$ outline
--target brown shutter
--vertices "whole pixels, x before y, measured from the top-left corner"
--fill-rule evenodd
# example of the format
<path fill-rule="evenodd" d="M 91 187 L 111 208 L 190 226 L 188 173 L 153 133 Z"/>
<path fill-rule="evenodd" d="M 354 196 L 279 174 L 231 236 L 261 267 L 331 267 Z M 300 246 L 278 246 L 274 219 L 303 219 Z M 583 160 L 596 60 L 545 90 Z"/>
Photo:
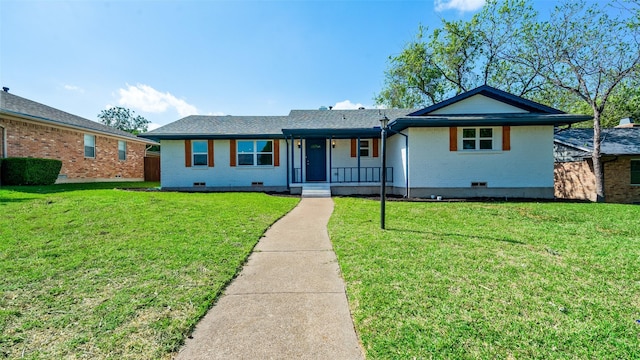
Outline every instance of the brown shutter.
<path fill-rule="evenodd" d="M 210 167 L 214 167 L 214 141 L 213 139 L 209 139 L 208 142 L 208 166 Z"/>
<path fill-rule="evenodd" d="M 451 127 L 450 126 L 449 131 L 450 151 L 457 151 L 458 144 L 457 137 L 457 127 Z"/>
<path fill-rule="evenodd" d="M 236 140 L 232 140 L 234 139 L 230 140 L 230 165 L 231 167 L 235 167 L 236 165 Z"/>
<path fill-rule="evenodd" d="M 280 166 L 279 158 L 280 156 L 280 150 L 279 148 L 280 142 L 278 139 L 274 139 L 273 142 L 273 150 L 274 162 L 274 166 Z"/>
<path fill-rule="evenodd" d="M 503 126 L 502 131 L 502 150 L 505 151 L 509 151 L 510 149 L 510 126 Z"/>
<path fill-rule="evenodd" d="M 191 167 L 192 165 L 192 163 L 191 140 L 185 140 L 185 166 L 187 167 Z"/>
<path fill-rule="evenodd" d="M 357 139 L 351 139 L 351 157 L 357 157 Z"/>
<path fill-rule="evenodd" d="M 378 138 L 372 138 L 373 148 L 373 157 L 379 157 L 379 143 Z"/>

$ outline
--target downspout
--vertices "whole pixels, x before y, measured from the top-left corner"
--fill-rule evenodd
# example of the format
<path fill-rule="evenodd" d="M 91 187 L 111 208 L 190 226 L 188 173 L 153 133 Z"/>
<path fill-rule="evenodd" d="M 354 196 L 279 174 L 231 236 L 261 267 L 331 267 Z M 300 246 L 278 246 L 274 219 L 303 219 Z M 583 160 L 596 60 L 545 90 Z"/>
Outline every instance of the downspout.
<path fill-rule="evenodd" d="M 2 138 L 0 139 L 2 147 L 2 149 L 0 149 L 2 151 L 2 155 L 0 158 L 5 158 L 7 157 L 6 140 L 6 129 L 4 126 L 0 125 L 0 127 L 2 130 L 1 134 Z"/>
<path fill-rule="evenodd" d="M 405 140 L 406 159 L 405 176 L 405 198 L 409 198 L 410 196 L 409 183 L 409 152 L 408 143 L 409 139 L 408 135 L 395 131 L 388 127 L 387 131 L 404 136 Z M 387 169 L 383 169 L 384 172 Z"/>

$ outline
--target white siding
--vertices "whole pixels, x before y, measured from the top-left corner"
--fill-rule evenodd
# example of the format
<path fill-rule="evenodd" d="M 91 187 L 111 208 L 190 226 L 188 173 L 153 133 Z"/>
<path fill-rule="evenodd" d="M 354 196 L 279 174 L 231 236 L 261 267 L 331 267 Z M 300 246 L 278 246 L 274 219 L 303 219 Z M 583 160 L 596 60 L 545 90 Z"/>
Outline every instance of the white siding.
<path fill-rule="evenodd" d="M 527 111 L 493 99 L 482 95 L 478 94 L 432 112 L 428 114 L 430 115 L 459 114 L 481 114 L 504 113 L 527 113 Z"/>
<path fill-rule="evenodd" d="M 410 128 L 410 151 L 409 155 L 410 187 L 415 188 L 423 187 L 428 188 L 471 188 L 471 182 L 486 182 L 488 187 L 518 188 L 525 187 L 553 187 L 553 126 L 524 126 L 520 127 L 511 127 L 511 151 L 501 151 L 501 132 L 497 126 L 494 132 L 496 136 L 494 145 L 498 150 L 486 151 L 449 151 L 449 128 Z M 457 140 L 460 141 L 460 133 Z"/>
<path fill-rule="evenodd" d="M 286 186 L 286 145 L 284 140 L 275 140 L 280 142 L 280 166 L 248 167 L 242 166 L 230 167 L 230 140 L 214 140 L 214 167 L 202 167 L 198 166 L 186 167 L 185 163 L 184 140 L 161 140 L 161 186 L 170 188 L 181 187 L 192 187 L 195 182 L 205 182 L 207 187 L 250 187 L 253 182 L 262 182 L 264 186 Z"/>

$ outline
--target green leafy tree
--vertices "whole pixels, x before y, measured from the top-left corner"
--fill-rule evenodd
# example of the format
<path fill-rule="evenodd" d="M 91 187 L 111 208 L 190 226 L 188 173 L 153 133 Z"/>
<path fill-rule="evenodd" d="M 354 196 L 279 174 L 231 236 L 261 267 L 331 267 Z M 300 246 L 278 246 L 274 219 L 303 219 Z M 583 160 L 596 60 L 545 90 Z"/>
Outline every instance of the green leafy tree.
<path fill-rule="evenodd" d="M 525 41 L 527 51 L 520 54 L 519 64 L 539 68 L 539 74 L 547 81 L 562 90 L 569 93 L 587 104 L 593 114 L 594 148 L 592 156 L 596 187 L 597 201 L 604 201 L 604 176 L 601 158 L 601 135 L 602 122 L 608 102 L 615 98 L 615 94 L 626 92 L 622 86 L 625 82 L 640 76 L 640 31 L 637 8 L 638 2 L 629 2 L 630 11 L 614 13 L 612 7 L 605 8 L 598 4 L 587 6 L 585 1 L 567 1 L 556 7 L 549 20 L 541 22 L 531 31 Z"/>
<path fill-rule="evenodd" d="M 105 125 L 131 133 L 135 135 L 146 132 L 150 121 L 139 115 L 135 115 L 135 112 L 129 109 L 122 107 L 113 107 L 106 110 L 102 110 L 98 116 L 102 123 Z"/>

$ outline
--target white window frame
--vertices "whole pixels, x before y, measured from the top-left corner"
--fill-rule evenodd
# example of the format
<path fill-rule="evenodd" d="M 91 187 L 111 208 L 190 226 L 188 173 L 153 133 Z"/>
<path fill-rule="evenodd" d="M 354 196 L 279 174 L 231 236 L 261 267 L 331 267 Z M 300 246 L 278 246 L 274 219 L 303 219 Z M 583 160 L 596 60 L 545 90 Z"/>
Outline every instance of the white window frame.
<path fill-rule="evenodd" d="M 192 155 L 191 153 L 192 161 L 192 165 L 195 167 L 200 167 L 200 166 L 204 167 L 208 166 L 208 140 L 193 140 L 191 144 L 192 148 Z M 196 151 L 196 145 L 198 145 L 202 143 L 204 147 L 204 151 Z M 202 160 L 196 161 L 198 155 L 198 159 L 202 159 L 202 155 L 204 155 L 204 163 L 202 163 Z"/>
<path fill-rule="evenodd" d="M 461 130 L 462 145 L 461 147 L 463 151 L 491 151 L 495 150 L 495 146 L 496 138 L 495 136 L 496 132 L 493 127 L 465 127 Z M 481 133 L 486 130 L 491 130 L 491 137 L 481 136 Z M 474 136 L 465 136 L 466 130 L 474 130 Z M 486 144 L 486 140 L 491 142 L 491 148 L 482 148 L 483 144 Z M 468 144 L 473 140 L 473 148 L 470 148 L 464 145 Z"/>
<path fill-rule="evenodd" d="M 265 167 L 274 166 L 274 140 L 261 139 L 263 140 L 238 140 L 236 143 L 236 162 L 237 166 L 242 167 Z M 258 142 L 266 142 L 271 143 L 271 151 L 258 151 Z M 258 159 L 260 155 L 270 155 L 271 159 L 270 164 L 258 164 Z M 252 151 L 240 151 L 240 147 L 243 144 L 252 143 Z M 248 155 L 251 155 L 252 161 L 251 165 L 247 163 L 243 164 L 240 160 L 241 156 L 242 156 L 246 159 Z"/>
<path fill-rule="evenodd" d="M 359 155 L 361 158 L 364 157 L 370 157 L 371 155 L 371 141 L 368 139 L 360 139 L 359 142 Z"/>
<path fill-rule="evenodd" d="M 87 158 L 96 158 L 96 136 L 91 134 L 84 134 L 84 157 Z M 92 155 L 88 157 L 87 152 L 88 148 L 92 149 Z M 92 139 L 92 141 L 88 141 L 92 142 L 92 144 L 88 144 L 88 143 L 87 139 Z"/>
<path fill-rule="evenodd" d="M 127 142 L 123 140 L 118 140 L 118 159 L 121 161 L 126 161 L 127 159 Z"/>
<path fill-rule="evenodd" d="M 637 176 L 639 176 L 640 178 L 640 159 L 631 159 L 630 162 L 630 185 L 635 186 L 640 186 L 640 181 L 636 183 L 634 182 L 633 181 L 633 173 L 635 172 L 639 173 Z M 633 163 L 637 163 L 637 165 L 638 169 L 634 171 L 633 168 Z"/>

